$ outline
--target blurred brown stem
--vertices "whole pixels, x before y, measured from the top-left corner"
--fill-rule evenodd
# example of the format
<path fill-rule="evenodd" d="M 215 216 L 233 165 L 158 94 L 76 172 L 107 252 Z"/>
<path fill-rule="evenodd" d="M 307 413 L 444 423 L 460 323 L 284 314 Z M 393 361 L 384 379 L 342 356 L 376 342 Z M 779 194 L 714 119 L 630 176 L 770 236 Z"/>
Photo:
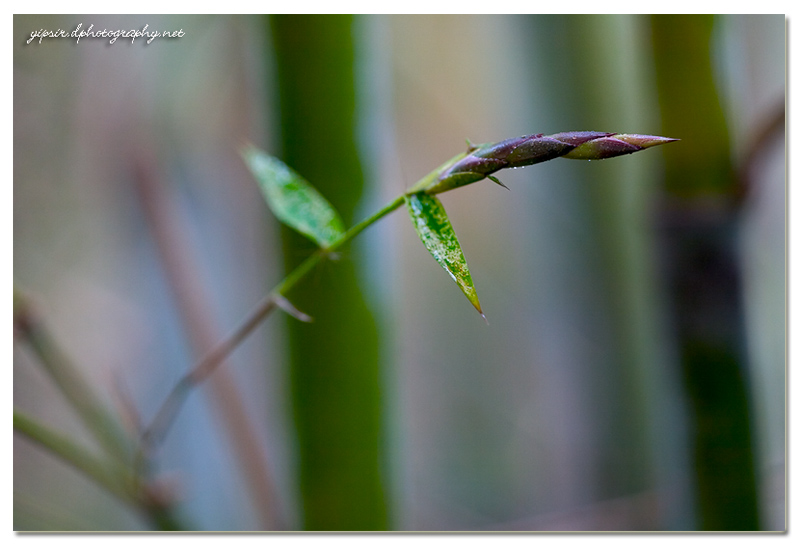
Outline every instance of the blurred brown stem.
<path fill-rule="evenodd" d="M 752 191 L 752 169 L 756 162 L 764 153 L 774 138 L 785 133 L 785 103 L 781 103 L 768 112 L 761 121 L 754 132 L 755 135 L 747 147 L 746 151 L 738 170 L 739 185 L 738 198 L 738 204 L 742 204 Z"/>
<path fill-rule="evenodd" d="M 196 367 L 182 378 L 172 391 L 154 420 L 154 427 L 146 431 L 143 440 L 145 449 L 161 439 L 178 408 L 191 389 L 222 363 L 231 350 L 242 339 L 233 339 L 217 349 L 211 343 L 220 336 L 213 322 L 202 283 L 195 272 L 197 268 L 188 249 L 187 237 L 183 236 L 172 201 L 157 170 L 153 154 L 145 154 L 137 158 L 135 166 L 135 179 L 142 206 L 151 228 L 168 281 L 173 292 L 193 353 L 197 356 L 209 355 Z M 230 372 L 221 367 L 209 383 L 225 429 L 231 441 L 251 497 L 263 528 L 274 530 L 282 527 L 278 498 L 269 472 L 266 454 L 257 439 L 258 435 L 242 401 L 242 397 Z M 263 312 L 247 331 L 248 334 L 275 305 L 268 299 L 263 306 Z"/>

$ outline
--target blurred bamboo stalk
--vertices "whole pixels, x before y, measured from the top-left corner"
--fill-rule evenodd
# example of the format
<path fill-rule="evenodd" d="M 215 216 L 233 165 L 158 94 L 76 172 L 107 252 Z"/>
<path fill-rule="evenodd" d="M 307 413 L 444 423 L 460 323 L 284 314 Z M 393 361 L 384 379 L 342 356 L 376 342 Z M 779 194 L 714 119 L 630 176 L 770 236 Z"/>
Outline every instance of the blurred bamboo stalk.
<path fill-rule="evenodd" d="M 587 315 L 603 315 L 602 321 L 588 318 L 583 327 L 595 334 L 593 355 L 598 375 L 586 374 L 582 379 L 594 385 L 586 388 L 598 412 L 582 416 L 597 430 L 592 461 L 594 480 L 580 484 L 588 502 L 600 502 L 620 496 L 634 496 L 657 487 L 652 425 L 658 410 L 658 397 L 654 392 L 653 363 L 659 358 L 653 286 L 647 264 L 649 242 L 646 231 L 635 228 L 643 222 L 647 191 L 654 157 L 612 159 L 588 167 L 568 165 L 571 175 L 564 175 L 580 189 L 571 195 L 575 222 L 581 229 L 580 247 L 561 250 L 578 254 L 574 258 L 591 272 L 572 279 L 593 296 L 578 303 Z M 637 21 L 635 16 L 532 16 L 536 51 L 542 51 L 542 74 L 546 81 L 545 96 L 561 125 L 634 132 L 652 132 L 646 113 L 643 84 L 638 74 Z M 657 529 L 664 523 L 662 514 L 638 512 L 633 512 L 628 528 Z M 574 363 L 585 373 L 593 372 L 588 360 Z M 563 245 L 567 236 L 554 243 Z"/>
<path fill-rule="evenodd" d="M 26 415 L 14 410 L 14 429 L 63 461 L 73 466 L 108 491 L 144 512 L 156 529 L 164 531 L 184 530 L 183 524 L 178 520 L 170 501 L 157 495 L 140 494 L 142 492 L 155 490 L 137 481 L 134 475 L 127 470 L 133 464 L 134 450 L 133 441 L 126 434 L 120 419 L 105 407 L 84 377 L 53 340 L 27 297 L 14 288 L 14 321 L 15 333 L 31 347 L 39 362 L 44 368 L 88 429 L 110 457 L 108 461 L 99 459 L 69 438 L 44 426 Z"/>
<path fill-rule="evenodd" d="M 173 293 L 195 361 L 211 353 L 221 335 L 214 323 L 203 284 L 196 272 L 195 262 L 189 250 L 188 240 L 183 231 L 170 195 L 163 185 L 164 181 L 158 174 L 154 154 L 150 152 L 138 157 L 135 166 L 135 181 L 140 200 L 158 249 L 168 282 Z M 219 411 L 221 426 L 229 438 L 247 489 L 260 524 L 260 529 L 267 530 L 285 529 L 279 499 L 270 473 L 266 453 L 259 442 L 255 427 L 248 413 L 232 372 L 219 362 L 209 381 L 212 398 Z M 182 381 L 178 384 L 186 387 L 179 392 L 184 395 L 203 379 Z"/>
<path fill-rule="evenodd" d="M 683 140 L 684 145 L 664 150 L 666 174 L 659 218 L 663 272 L 672 306 L 672 321 L 689 408 L 698 526 L 704 530 L 757 530 L 760 526 L 753 433 L 748 365 L 745 357 L 741 277 L 737 245 L 741 187 L 732 164 L 729 135 L 712 73 L 711 42 L 714 20 L 712 16 L 651 16 L 653 49 L 663 130 Z"/>
<path fill-rule="evenodd" d="M 604 291 L 615 358 L 609 362 L 609 375 L 614 377 L 617 402 L 613 404 L 611 422 L 607 423 L 604 467 L 616 467 L 616 474 L 603 492 L 608 497 L 639 494 L 658 485 L 653 480 L 656 473 L 652 427 L 659 425 L 654 416 L 658 411 L 652 364 L 657 361 L 659 346 L 656 336 L 656 317 L 655 290 L 648 267 L 649 233 L 634 226 L 641 225 L 649 186 L 654 174 L 652 156 L 605 163 L 588 175 L 592 177 L 586 185 L 592 229 L 595 234 L 600 260 L 599 276 Z M 637 17 L 628 15 L 581 15 L 568 17 L 568 26 L 574 45 L 579 112 L 585 123 L 598 127 L 617 127 L 622 132 L 650 132 L 643 84 L 638 67 L 640 51 L 637 47 Z M 634 527 L 652 529 L 655 516 L 630 521 Z M 614 447 L 619 443 L 627 445 L 623 451 Z M 663 513 L 658 513 L 662 518 L 657 524 L 664 525 Z"/>
<path fill-rule="evenodd" d="M 139 482 L 129 466 L 116 459 L 105 460 L 94 455 L 68 437 L 44 425 L 27 415 L 15 410 L 13 416 L 14 431 L 35 443 L 54 456 L 76 469 L 106 491 L 130 507 L 134 508 L 147 517 L 155 529 L 162 531 L 178 531 L 186 529 L 175 514 L 168 497 L 159 493 L 157 487 L 147 486 Z"/>
<path fill-rule="evenodd" d="M 83 520 L 76 520 L 73 516 L 64 514 L 52 506 L 45 505 L 39 498 L 19 493 L 15 491 L 13 495 L 13 523 L 14 529 L 22 529 L 35 528 L 39 531 L 78 532 L 90 531 L 94 525 L 90 522 Z"/>
<path fill-rule="evenodd" d="M 745 151 L 745 155 L 737 168 L 739 189 L 737 193 L 739 200 L 744 201 L 752 190 L 752 180 L 755 176 L 753 167 L 758 159 L 767 152 L 772 141 L 781 136 L 785 136 L 785 118 L 786 114 L 785 103 L 781 103 L 772 108 L 753 132 L 749 145 Z"/>
<path fill-rule="evenodd" d="M 132 474 L 129 469 L 120 466 L 118 461 L 114 469 L 110 465 L 76 443 L 71 438 L 53 430 L 15 409 L 13 415 L 14 431 L 26 437 L 82 473 L 102 488 L 129 505 L 138 506 Z"/>
<path fill-rule="evenodd" d="M 79 369 L 63 352 L 56 343 L 32 304 L 24 294 L 14 288 L 14 320 L 15 336 L 27 344 L 36 356 L 36 360 L 44 369 L 70 405 L 77 413 L 86 427 L 105 451 L 119 461 L 130 463 L 134 451 L 132 437 L 127 435 L 120 422 L 101 401 Z"/>
<path fill-rule="evenodd" d="M 307 283 L 289 298 L 314 317 L 314 324 L 288 320 L 291 396 L 297 442 L 298 478 L 304 530 L 381 530 L 387 527 L 388 517 L 383 475 L 381 379 L 378 362 L 378 329 L 357 282 L 358 248 L 352 246 L 349 257 L 321 272 L 325 281 Z M 354 16 L 273 16 L 268 19 L 276 61 L 279 123 L 276 129 L 282 149 L 282 159 L 317 188 L 340 213 L 346 225 L 350 225 L 365 182 L 356 146 L 356 52 Z M 308 240 L 284 227 L 282 231 L 285 272 L 291 271 L 315 249 Z"/>

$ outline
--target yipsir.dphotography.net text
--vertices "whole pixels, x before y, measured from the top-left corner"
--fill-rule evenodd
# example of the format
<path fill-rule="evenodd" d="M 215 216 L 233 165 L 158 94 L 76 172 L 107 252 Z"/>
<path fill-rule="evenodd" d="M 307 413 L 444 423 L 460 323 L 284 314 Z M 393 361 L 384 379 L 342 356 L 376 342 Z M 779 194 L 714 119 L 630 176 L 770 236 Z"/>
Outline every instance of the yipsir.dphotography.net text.
<path fill-rule="evenodd" d="M 146 24 L 140 29 L 136 29 L 124 30 L 123 29 L 113 30 L 106 29 L 100 30 L 94 30 L 94 24 L 90 24 L 87 28 L 83 29 L 83 23 L 79 23 L 73 31 L 61 29 L 54 30 L 40 29 L 31 32 L 26 44 L 31 44 L 35 39 L 40 45 L 44 39 L 61 38 L 75 39 L 78 44 L 82 38 L 91 39 L 108 39 L 110 44 L 114 44 L 119 38 L 130 39 L 133 44 L 137 38 L 146 38 L 146 44 L 150 44 L 157 38 L 182 38 L 185 34 L 183 29 L 168 31 L 148 30 L 150 25 Z"/>

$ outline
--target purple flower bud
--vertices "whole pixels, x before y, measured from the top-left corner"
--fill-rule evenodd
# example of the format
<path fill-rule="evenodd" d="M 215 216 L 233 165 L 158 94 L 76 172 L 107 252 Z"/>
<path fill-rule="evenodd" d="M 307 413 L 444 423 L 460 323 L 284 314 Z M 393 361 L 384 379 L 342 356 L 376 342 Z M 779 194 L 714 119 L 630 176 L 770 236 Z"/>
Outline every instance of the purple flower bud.
<path fill-rule="evenodd" d="M 547 136 L 536 134 L 507 139 L 500 142 L 475 146 L 468 142 L 469 147 L 466 153 L 460 154 L 444 164 L 410 188 L 408 194 L 424 191 L 429 194 L 436 194 L 479 181 L 504 168 L 513 168 L 527 166 L 560 157 L 588 160 L 603 159 L 628 154 L 661 144 L 678 140 L 656 136 L 586 131 L 560 132 Z"/>

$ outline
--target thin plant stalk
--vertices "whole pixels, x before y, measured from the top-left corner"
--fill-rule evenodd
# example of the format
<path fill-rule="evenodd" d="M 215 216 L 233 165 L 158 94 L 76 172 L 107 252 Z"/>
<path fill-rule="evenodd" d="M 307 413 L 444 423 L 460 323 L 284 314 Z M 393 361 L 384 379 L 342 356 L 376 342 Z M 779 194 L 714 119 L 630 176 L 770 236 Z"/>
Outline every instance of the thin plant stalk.
<path fill-rule="evenodd" d="M 14 430 L 81 473 L 104 490 L 127 505 L 142 513 L 158 530 L 167 531 L 183 530 L 183 526 L 177 519 L 168 505 L 141 483 L 125 464 L 113 459 L 107 461 L 97 457 L 65 435 L 55 431 L 18 410 L 14 410 L 13 419 Z"/>
<path fill-rule="evenodd" d="M 204 290 L 179 222 L 175 220 L 176 214 L 169 195 L 158 177 L 155 155 L 151 150 L 145 148 L 135 165 L 135 183 L 143 209 L 150 225 L 168 282 L 172 289 L 192 351 L 199 357 L 208 352 L 210 342 L 218 336 L 203 294 Z M 278 497 L 270 474 L 265 451 L 260 444 L 253 423 L 246 410 L 232 374 L 221 369 L 210 382 L 210 394 L 217 407 L 223 429 L 231 442 L 245 485 L 259 518 L 262 530 L 281 529 L 283 525 Z"/>
<path fill-rule="evenodd" d="M 152 422 L 143 435 L 143 441 L 146 445 L 154 446 L 160 443 L 168 432 L 183 402 L 192 390 L 214 372 L 250 333 L 259 325 L 278 307 L 277 301 L 282 299 L 314 269 L 364 230 L 404 204 L 404 194 L 389 203 L 377 212 L 349 229 L 345 234 L 327 249 L 319 249 L 305 260 L 290 273 L 263 298 L 235 330 L 191 370 L 178 381 L 162 404 Z"/>
<path fill-rule="evenodd" d="M 14 431 L 36 443 L 61 460 L 76 469 L 102 488 L 124 502 L 129 505 L 138 506 L 136 494 L 131 475 L 120 467 L 112 470 L 108 464 L 91 453 L 68 437 L 38 422 L 34 419 L 15 409 L 13 416 Z"/>
<path fill-rule="evenodd" d="M 15 289 L 14 294 L 14 320 L 16 333 L 30 348 L 36 356 L 36 360 L 47 373 L 67 401 L 75 410 L 86 427 L 102 447 L 118 460 L 128 461 L 133 451 L 133 444 L 117 420 L 100 401 L 81 372 L 60 349 L 26 297 Z"/>

